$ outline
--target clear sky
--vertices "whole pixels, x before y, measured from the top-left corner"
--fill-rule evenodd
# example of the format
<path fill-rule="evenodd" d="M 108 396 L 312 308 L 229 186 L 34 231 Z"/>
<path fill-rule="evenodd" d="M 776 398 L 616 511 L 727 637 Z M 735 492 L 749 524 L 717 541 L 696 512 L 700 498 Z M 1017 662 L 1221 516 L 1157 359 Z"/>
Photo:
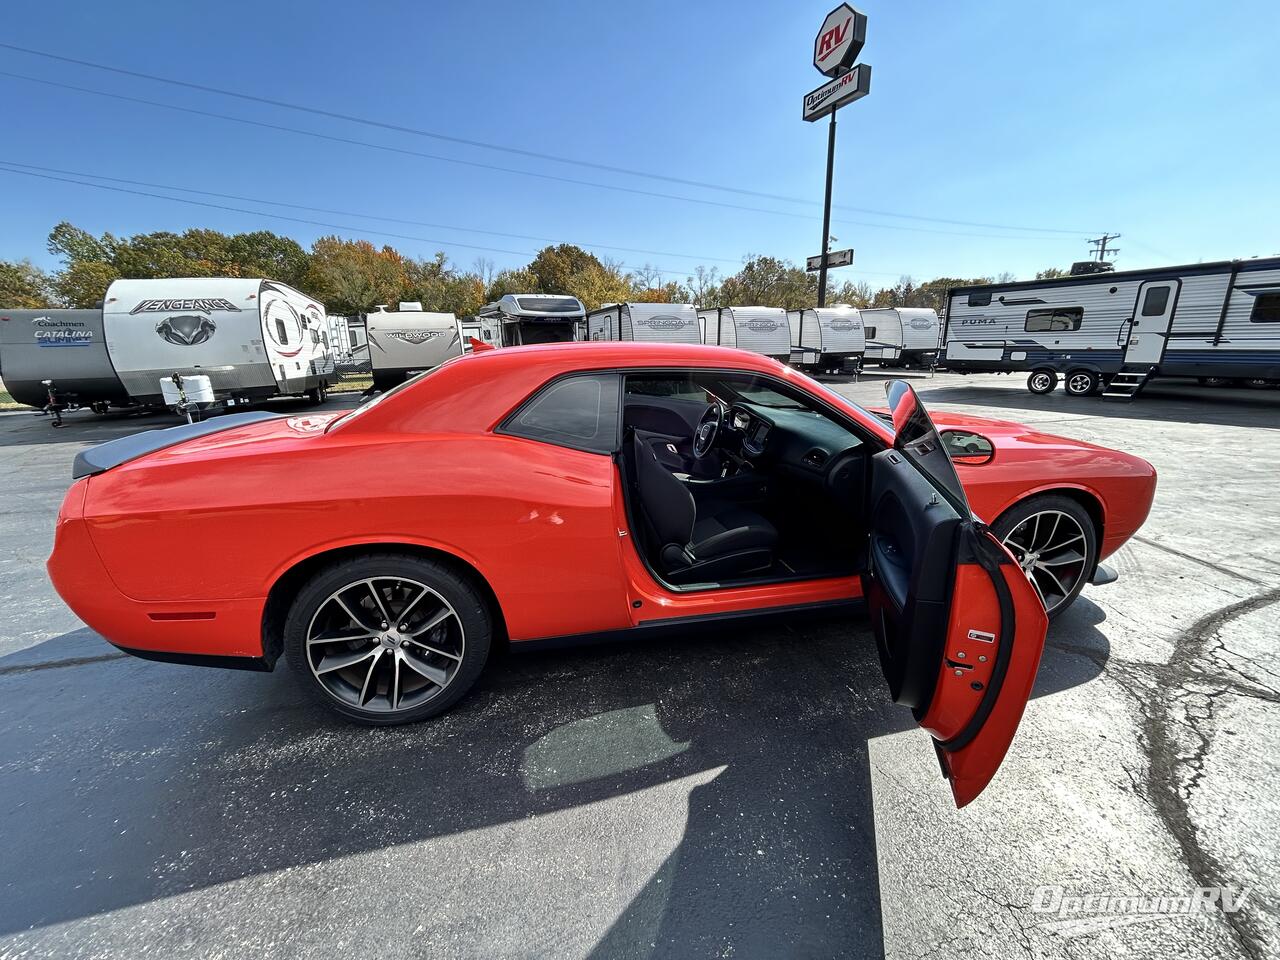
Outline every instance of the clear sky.
<path fill-rule="evenodd" d="M 0 172 L 0 257 L 54 265 L 43 244 L 57 220 L 117 235 L 205 226 L 230 232 L 268 228 L 308 243 L 327 232 L 366 238 L 422 257 L 441 249 L 462 268 L 485 256 L 501 267 L 521 264 L 546 241 L 574 242 L 633 267 L 649 261 L 678 280 L 700 263 L 731 273 L 747 253 L 771 253 L 799 261 L 818 250 L 827 126 L 800 121 L 802 95 L 823 81 L 811 64 L 813 36 L 833 0 L 638 2 L 305 2 L 45 2 L 8 5 L 0 30 L 1 43 L 463 139 L 744 191 L 731 192 L 506 152 L 237 99 L 0 48 L 5 143 L 0 162 L 34 165 L 58 181 Z M 900 276 L 1029 275 L 1088 256 L 1084 237 L 1119 232 L 1119 269 L 1280 253 L 1280 77 L 1276 57 L 1280 10 L 1273 0 L 1216 4 L 1169 2 L 865 2 L 869 23 L 862 59 L 874 67 L 872 93 L 839 113 L 834 222 L 837 247 L 856 247 L 856 264 L 834 276 L 885 285 Z M 249 212 L 210 208 L 73 184 L 85 174 L 239 196 L 238 200 L 111 182 L 118 188 L 185 197 Z M 29 82 L 8 73 L 321 134 L 330 140 Z"/>

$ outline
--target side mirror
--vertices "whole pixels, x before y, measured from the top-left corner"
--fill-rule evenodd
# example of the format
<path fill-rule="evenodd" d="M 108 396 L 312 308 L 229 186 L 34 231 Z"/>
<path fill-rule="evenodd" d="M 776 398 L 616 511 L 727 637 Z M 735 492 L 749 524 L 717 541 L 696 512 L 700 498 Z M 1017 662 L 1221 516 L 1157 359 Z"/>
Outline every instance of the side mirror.
<path fill-rule="evenodd" d="M 957 430 L 948 430 L 941 433 L 943 443 L 952 461 L 959 465 L 977 466 L 991 462 L 995 455 L 994 445 L 989 439 L 979 434 Z"/>

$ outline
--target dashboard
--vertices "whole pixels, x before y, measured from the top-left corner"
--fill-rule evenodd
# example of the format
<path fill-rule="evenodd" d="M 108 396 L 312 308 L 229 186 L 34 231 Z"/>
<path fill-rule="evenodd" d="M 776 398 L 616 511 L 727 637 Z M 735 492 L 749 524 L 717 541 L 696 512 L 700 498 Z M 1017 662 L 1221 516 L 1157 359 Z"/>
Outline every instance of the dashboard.
<path fill-rule="evenodd" d="M 867 448 L 857 436 L 819 413 L 807 410 L 760 406 L 739 401 L 731 407 L 727 419 L 730 430 L 721 445 L 732 454 L 736 446 L 741 458 L 753 467 L 783 473 L 805 484 L 822 486 L 832 494 L 855 493 L 861 488 L 865 476 Z"/>

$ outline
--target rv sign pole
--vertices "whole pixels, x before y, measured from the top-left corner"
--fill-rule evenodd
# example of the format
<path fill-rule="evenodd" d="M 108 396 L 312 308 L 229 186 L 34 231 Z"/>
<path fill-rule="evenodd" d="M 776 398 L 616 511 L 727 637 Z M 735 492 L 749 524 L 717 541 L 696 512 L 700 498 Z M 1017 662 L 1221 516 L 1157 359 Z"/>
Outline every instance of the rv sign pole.
<path fill-rule="evenodd" d="M 802 117 L 808 123 L 830 114 L 827 154 L 820 267 L 819 268 L 817 306 L 825 307 L 828 260 L 830 249 L 830 220 L 836 135 L 836 112 L 840 106 L 865 96 L 870 90 L 870 66 L 854 63 L 865 42 L 867 17 L 845 2 L 827 14 L 815 40 L 813 63 L 818 72 L 834 79 L 805 96 Z"/>

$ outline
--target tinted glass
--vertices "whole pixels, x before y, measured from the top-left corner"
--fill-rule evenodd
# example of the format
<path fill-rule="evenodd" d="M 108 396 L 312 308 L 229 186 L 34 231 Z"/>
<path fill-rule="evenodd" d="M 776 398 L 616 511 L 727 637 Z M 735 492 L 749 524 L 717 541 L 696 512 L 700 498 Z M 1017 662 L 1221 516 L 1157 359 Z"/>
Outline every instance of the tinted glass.
<path fill-rule="evenodd" d="M 864 337 L 867 339 L 874 339 L 876 336 L 877 327 L 873 326 L 864 326 Z"/>
<path fill-rule="evenodd" d="M 1026 318 L 1025 327 L 1025 332 L 1062 332 L 1078 330 L 1081 324 L 1083 315 L 1083 307 L 1066 308 L 1038 309 L 1028 311 Z"/>
<path fill-rule="evenodd" d="M 1250 319 L 1254 322 L 1270 322 L 1275 323 L 1280 322 L 1280 292 L 1275 293 L 1264 293 L 1256 296 Z"/>
<path fill-rule="evenodd" d="M 991 292 L 983 293 L 971 293 L 968 295 L 967 306 L 988 306 L 991 302 Z"/>
<path fill-rule="evenodd" d="M 964 517 L 971 512 L 962 486 L 946 447 L 913 389 L 905 381 L 894 380 L 885 385 L 895 434 L 894 447 L 910 461 L 947 499 Z"/>
<path fill-rule="evenodd" d="M 547 386 L 508 421 L 501 432 L 593 452 L 610 453 L 617 448 L 619 377 L 615 374 L 591 374 L 562 379 Z"/>
<path fill-rule="evenodd" d="M 532 312 L 555 313 L 572 313 L 581 312 L 583 308 L 575 298 L 516 298 L 519 309 Z"/>
<path fill-rule="evenodd" d="M 1170 292 L 1170 287 L 1149 287 L 1145 296 L 1141 311 L 1141 316 L 1159 316 L 1163 315 L 1168 304 Z"/>

